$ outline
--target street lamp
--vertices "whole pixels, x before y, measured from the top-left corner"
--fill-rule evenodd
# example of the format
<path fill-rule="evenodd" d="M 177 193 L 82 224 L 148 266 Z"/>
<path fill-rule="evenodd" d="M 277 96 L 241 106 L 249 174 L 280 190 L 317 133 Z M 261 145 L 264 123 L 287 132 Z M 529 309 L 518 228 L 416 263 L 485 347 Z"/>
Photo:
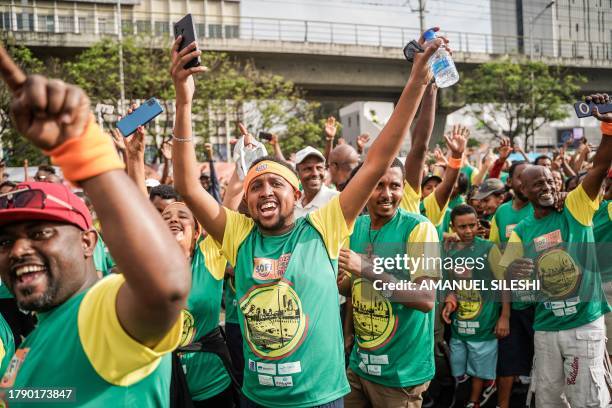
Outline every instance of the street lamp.
<path fill-rule="evenodd" d="M 544 12 L 555 4 L 555 0 L 552 0 L 534 17 L 531 18 L 529 24 L 529 31 L 530 53 L 530 61 L 534 60 L 533 59 L 534 48 L 533 31 L 534 25 L 537 20 L 544 14 Z M 536 111 L 535 110 L 535 103 L 533 85 L 535 79 L 534 78 L 533 70 L 532 68 L 530 77 L 531 81 L 532 93 L 531 98 L 532 112 Z M 532 149 L 535 154 L 536 148 L 536 137 L 534 132 L 532 135 Z M 524 143 L 527 145 L 527 142 Z M 540 48 L 540 52 L 542 51 Z"/>

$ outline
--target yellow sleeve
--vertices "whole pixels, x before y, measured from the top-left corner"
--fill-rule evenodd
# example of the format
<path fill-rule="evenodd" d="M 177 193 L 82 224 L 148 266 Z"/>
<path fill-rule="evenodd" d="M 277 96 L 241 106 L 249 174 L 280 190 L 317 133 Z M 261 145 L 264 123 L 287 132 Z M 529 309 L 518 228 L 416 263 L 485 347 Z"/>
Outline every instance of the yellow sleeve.
<path fill-rule="evenodd" d="M 1 338 L 0 341 L 0 364 L 1 364 L 6 354 L 6 350 L 4 346 L 4 343 Z"/>
<path fill-rule="evenodd" d="M 473 168 L 473 170 L 471 174 L 470 180 L 470 184 L 472 184 L 473 185 L 475 180 L 478 176 L 480 173 L 478 168 Z"/>
<path fill-rule="evenodd" d="M 223 254 L 219 245 L 209 234 L 205 239 L 200 242 L 199 247 L 200 250 L 204 256 L 205 265 L 213 277 L 217 280 L 223 279 L 225 272 L 225 268 L 227 261 Z"/>
<path fill-rule="evenodd" d="M 236 263 L 237 252 L 241 244 L 251 231 L 254 225 L 253 220 L 235 211 L 233 211 L 224 207 L 226 214 L 226 224 L 222 246 L 222 252 L 230 264 L 234 267 Z"/>
<path fill-rule="evenodd" d="M 319 232 L 322 236 L 329 255 L 331 259 L 338 259 L 340 250 L 352 233 L 354 225 L 348 226 L 341 209 L 338 195 L 333 198 L 323 207 L 309 214 L 308 216 L 311 223 Z"/>
<path fill-rule="evenodd" d="M 404 184 L 403 195 L 399 207 L 410 213 L 416 214 L 420 214 L 420 201 L 421 193 L 414 190 L 409 183 L 405 182 Z"/>
<path fill-rule="evenodd" d="M 501 243 L 498 225 L 497 227 L 496 217 L 493 217 L 493 219 L 491 223 L 490 231 L 489 240 L 498 245 Z"/>
<path fill-rule="evenodd" d="M 612 221 L 612 202 L 611 200 L 608 204 L 607 208 L 608 210 L 609 219 Z"/>
<path fill-rule="evenodd" d="M 432 223 L 426 221 L 418 224 L 411 232 L 408 238 L 407 245 L 407 253 L 412 259 L 423 259 L 416 270 L 411 272 L 411 281 L 423 276 L 435 278 L 437 279 L 441 277 L 441 272 L 436 266 L 440 257 L 439 238 L 436 230 Z"/>
<path fill-rule="evenodd" d="M 97 374 L 106 381 L 117 386 L 129 386 L 138 382 L 150 375 L 159 366 L 162 356 L 174 350 L 179 344 L 182 332 L 182 316 L 178 318 L 176 323 L 161 341 L 154 348 L 150 348 L 140 343 L 125 332 L 118 319 L 116 309 L 116 303 L 117 293 L 126 280 L 121 274 L 112 274 L 98 282 L 89 290 L 80 304 L 78 314 L 78 332 L 84 351 Z"/>
<path fill-rule="evenodd" d="M 502 256 L 498 246 L 497 245 L 493 245 L 489 252 L 488 257 L 490 267 L 494 278 L 499 280 L 504 279 L 505 271 L 506 268 L 501 266 L 500 263 Z"/>
<path fill-rule="evenodd" d="M 433 192 L 423 199 L 423 203 L 426 213 L 427 218 L 432 222 L 435 227 L 439 226 L 443 221 L 446 210 L 447 210 L 449 201 L 446 202 L 444 208 L 441 209 L 438 204 L 437 200 L 435 197 L 435 192 Z"/>
<path fill-rule="evenodd" d="M 582 184 L 581 184 L 569 193 L 568 194 L 565 201 L 565 206 L 569 211 L 576 221 L 585 226 L 591 226 L 594 214 L 598 209 L 598 199 L 591 200 L 583 189 Z"/>
<path fill-rule="evenodd" d="M 515 231 L 512 231 L 503 255 L 498 265 L 505 270 L 513 261 L 519 258 L 522 258 L 524 253 L 523 250 L 523 244 L 521 239 Z"/>

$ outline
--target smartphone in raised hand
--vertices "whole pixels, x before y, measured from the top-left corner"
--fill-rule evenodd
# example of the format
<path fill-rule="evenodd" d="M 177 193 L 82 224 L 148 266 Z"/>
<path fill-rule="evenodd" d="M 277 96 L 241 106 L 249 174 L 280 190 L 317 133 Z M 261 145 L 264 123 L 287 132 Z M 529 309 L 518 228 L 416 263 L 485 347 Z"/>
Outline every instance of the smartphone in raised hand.
<path fill-rule="evenodd" d="M 593 107 L 596 106 L 601 114 L 612 112 L 612 103 L 597 104 L 592 101 L 588 102 L 582 101 L 574 104 L 574 107 L 578 118 L 590 117 L 592 114 Z"/>
<path fill-rule="evenodd" d="M 259 132 L 258 137 L 261 140 L 271 141 L 272 139 L 272 134 L 267 132 Z"/>
<path fill-rule="evenodd" d="M 124 137 L 127 137 L 135 132 L 139 126 L 144 126 L 157 116 L 163 112 L 163 108 L 155 98 L 151 98 L 145 102 L 130 114 L 121 119 L 116 126 Z"/>
<path fill-rule="evenodd" d="M 197 39 L 197 35 L 193 18 L 191 14 L 188 14 L 180 20 L 174 24 L 174 29 L 175 39 L 182 35 L 182 39 L 178 49 L 179 52 Z M 184 67 L 186 69 L 195 67 L 200 66 L 201 60 L 199 56 L 189 61 Z"/>

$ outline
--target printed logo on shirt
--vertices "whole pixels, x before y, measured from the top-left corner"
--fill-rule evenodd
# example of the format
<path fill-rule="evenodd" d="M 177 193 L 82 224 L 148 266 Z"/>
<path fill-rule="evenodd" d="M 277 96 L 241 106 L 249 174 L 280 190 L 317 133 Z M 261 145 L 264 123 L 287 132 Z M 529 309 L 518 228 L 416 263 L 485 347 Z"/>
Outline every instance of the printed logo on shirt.
<path fill-rule="evenodd" d="M 30 350 L 30 348 L 20 348 L 15 351 L 15 353 L 11 359 L 2 379 L 0 382 L 0 387 L 5 388 L 9 388 L 13 386 L 15 382 L 18 373 L 26 357 Z"/>
<path fill-rule="evenodd" d="M 505 229 L 505 237 L 508 238 L 509 238 L 512 232 L 516 226 L 518 224 L 509 224 L 511 225 L 507 225 Z"/>
<path fill-rule="evenodd" d="M 264 285 L 254 286 L 246 295 L 240 305 L 245 321 L 245 339 L 253 352 L 261 358 L 274 359 L 282 358 L 287 356 L 297 349 L 302 342 L 307 332 L 308 318 L 303 312 L 301 301 L 297 294 L 286 281 L 280 281 Z"/>
<path fill-rule="evenodd" d="M 257 280 L 270 280 L 279 279 L 283 277 L 287 269 L 287 267 L 291 258 L 291 253 L 281 255 L 277 260 L 268 258 L 255 258 L 254 263 L 253 278 Z"/>
<path fill-rule="evenodd" d="M 556 246 L 562 242 L 561 230 L 556 230 L 533 239 L 536 252 L 540 252 L 545 250 Z"/>
<path fill-rule="evenodd" d="M 457 319 L 462 320 L 472 320 L 478 317 L 482 309 L 482 304 L 483 304 L 481 295 L 478 290 L 457 290 L 456 292 L 458 304 L 457 313 Z"/>
<path fill-rule="evenodd" d="M 364 349 L 377 349 L 385 345 L 393 338 L 397 325 L 397 316 L 394 315 L 391 303 L 379 292 L 374 289 L 370 281 L 363 279 L 357 279 L 353 284 L 352 295 L 353 316 L 355 333 L 358 346 Z"/>
<path fill-rule="evenodd" d="M 581 274 L 580 269 L 570 254 L 561 249 L 554 249 L 543 254 L 537 261 L 537 270 L 538 276 L 541 282 L 541 288 L 544 293 L 552 298 L 562 298 L 571 294 L 579 285 Z"/>
<path fill-rule="evenodd" d="M 182 333 L 180 342 L 179 347 L 183 347 L 188 345 L 192 343 L 195 337 L 196 332 L 195 325 L 195 320 L 192 314 L 188 310 L 184 309 L 182 311 Z"/>

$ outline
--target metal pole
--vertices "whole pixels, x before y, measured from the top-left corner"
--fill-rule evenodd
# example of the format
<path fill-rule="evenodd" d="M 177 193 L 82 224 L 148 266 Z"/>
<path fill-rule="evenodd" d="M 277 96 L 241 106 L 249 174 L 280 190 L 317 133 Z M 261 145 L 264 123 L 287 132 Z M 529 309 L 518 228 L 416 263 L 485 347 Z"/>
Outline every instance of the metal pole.
<path fill-rule="evenodd" d="M 425 30 L 425 6 L 426 0 L 419 0 L 419 23 L 420 31 L 422 34 Z"/>
<path fill-rule="evenodd" d="M 123 60 L 123 49 L 122 42 L 123 38 L 122 33 L 122 21 L 121 4 L 121 0 L 117 0 L 118 13 L 118 17 L 119 21 L 118 28 L 119 65 L 119 71 L 120 93 L 120 99 L 119 114 L 124 116 L 125 96 L 124 73 Z"/>

